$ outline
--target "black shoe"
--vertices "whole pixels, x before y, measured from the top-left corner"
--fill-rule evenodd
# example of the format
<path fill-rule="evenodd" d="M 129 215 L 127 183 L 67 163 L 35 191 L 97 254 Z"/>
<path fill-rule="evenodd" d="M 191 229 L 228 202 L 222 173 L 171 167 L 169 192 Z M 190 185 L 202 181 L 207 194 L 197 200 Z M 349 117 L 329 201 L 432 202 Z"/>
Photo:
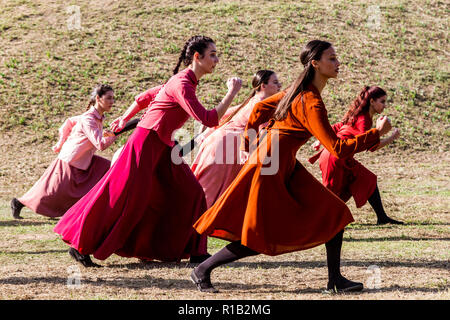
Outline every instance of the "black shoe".
<path fill-rule="evenodd" d="M 79 251 L 74 248 L 70 248 L 69 251 L 70 256 L 76 261 L 83 265 L 85 267 L 103 267 L 93 262 L 92 261 L 89 255 L 82 255 Z"/>
<path fill-rule="evenodd" d="M 343 277 L 336 281 L 329 281 L 327 286 L 327 290 L 329 290 L 335 293 L 353 292 L 362 291 L 363 289 L 363 284 L 358 282 L 354 282 L 349 280 L 344 277 Z"/>
<path fill-rule="evenodd" d="M 20 217 L 20 213 L 21 209 L 25 206 L 16 198 L 13 198 L 11 201 L 11 203 L 12 215 L 14 219 L 22 219 L 24 218 Z"/>
<path fill-rule="evenodd" d="M 377 225 L 391 224 L 395 224 L 402 225 L 404 224 L 404 222 L 398 221 L 388 217 L 385 217 L 385 218 L 377 220 Z"/>
<path fill-rule="evenodd" d="M 220 292 L 216 289 L 215 289 L 211 283 L 210 278 L 201 279 L 196 275 L 195 270 L 197 268 L 194 268 L 191 273 L 191 278 L 192 282 L 196 285 L 198 290 L 202 292 L 215 293 Z"/>
<path fill-rule="evenodd" d="M 209 254 L 203 254 L 205 255 L 195 256 L 191 256 L 190 259 L 190 263 L 201 263 L 205 261 L 206 260 L 212 256 Z"/>

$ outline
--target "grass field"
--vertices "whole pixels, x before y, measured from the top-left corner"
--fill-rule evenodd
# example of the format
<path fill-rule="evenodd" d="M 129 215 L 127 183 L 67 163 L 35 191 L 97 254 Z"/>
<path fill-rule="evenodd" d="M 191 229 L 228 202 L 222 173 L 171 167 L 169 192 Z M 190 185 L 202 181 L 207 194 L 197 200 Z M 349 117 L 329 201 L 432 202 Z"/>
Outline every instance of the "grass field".
<path fill-rule="evenodd" d="M 0 299 L 450 299 L 450 203 L 449 51 L 449 5 L 443 1 L 277 1 L 78 1 L 0 0 Z M 197 94 L 206 107 L 213 108 L 226 92 L 225 79 L 235 75 L 243 78 L 245 84 L 236 102 L 249 92 L 249 82 L 253 73 L 262 68 L 275 70 L 285 86 L 300 72 L 299 53 L 304 43 L 315 38 L 332 41 L 342 64 L 339 79 L 331 81 L 322 94 L 332 123 L 341 118 L 347 106 L 364 85 L 380 84 L 389 93 L 386 113 L 403 134 L 399 140 L 378 152 L 358 155 L 359 159 L 377 174 L 386 211 L 394 217 L 407 222 L 406 226 L 376 226 L 374 213 L 367 207 L 357 209 L 348 202 L 356 221 L 347 228 L 344 238 L 342 261 L 344 275 L 365 283 L 366 289 L 362 293 L 334 296 L 322 292 L 326 284 L 325 248 L 321 246 L 311 250 L 274 257 L 261 256 L 248 258 L 217 270 L 212 277 L 221 293 L 212 296 L 196 292 L 188 279 L 192 266 L 184 262 L 177 264 L 157 263 L 143 264 L 135 259 L 126 259 L 115 256 L 100 262 L 105 268 L 93 270 L 81 269 L 81 288 L 67 287 L 67 280 L 74 264 L 67 254 L 67 247 L 52 230 L 57 221 L 34 214 L 28 210 L 23 211 L 24 220 L 16 221 L 10 218 L 9 202 L 11 197 L 21 195 L 36 181 L 55 156 L 49 148 L 57 141 L 57 129 L 65 118 L 83 112 L 91 89 L 98 82 L 109 82 L 115 89 L 116 105 L 108 121 L 121 114 L 132 102 L 135 95 L 169 78 L 185 40 L 195 34 L 206 34 L 216 41 L 221 60 L 215 72 L 201 80 Z M 306 146 L 298 154 L 299 160 L 319 178 L 318 167 L 305 164 L 312 151 Z M 70 28 L 75 11 L 67 10 L 72 4 L 79 8 L 81 29 Z M 98 154 L 108 157 L 127 139 L 126 134 L 109 149 Z M 225 242 L 211 239 L 209 243 L 211 254 L 222 247 Z M 184 127 L 192 131 L 193 121 L 188 121 Z"/>
<path fill-rule="evenodd" d="M 106 267 L 99 269 L 80 269 L 81 287 L 77 288 L 67 287 L 67 281 L 76 265 L 67 253 L 67 247 L 52 230 L 57 220 L 36 215 L 27 209 L 23 211 L 24 220 L 18 221 L 10 219 L 10 210 L 6 201 L 0 203 L 0 299 L 302 299 L 450 299 L 450 233 L 448 176 L 450 171 L 441 157 L 411 158 L 406 165 L 402 157 L 386 155 L 375 159 L 362 158 L 369 168 L 379 173 L 379 183 L 386 210 L 390 215 L 406 222 L 406 226 L 375 226 L 376 217 L 368 206 L 357 209 L 349 202 L 356 221 L 345 231 L 342 258 L 342 271 L 350 278 L 365 283 L 366 289 L 360 294 L 330 295 L 323 292 L 327 278 L 324 246 L 305 251 L 273 257 L 263 256 L 247 258 L 216 270 L 212 278 L 221 292 L 215 296 L 197 292 L 189 280 L 189 274 L 193 266 L 186 261 L 179 263 L 142 263 L 137 259 L 129 259 L 113 256 L 104 261 L 96 261 Z M 209 238 L 209 253 L 215 252 L 225 245 L 224 241 Z M 448 152 L 443 159 L 449 161 Z"/>

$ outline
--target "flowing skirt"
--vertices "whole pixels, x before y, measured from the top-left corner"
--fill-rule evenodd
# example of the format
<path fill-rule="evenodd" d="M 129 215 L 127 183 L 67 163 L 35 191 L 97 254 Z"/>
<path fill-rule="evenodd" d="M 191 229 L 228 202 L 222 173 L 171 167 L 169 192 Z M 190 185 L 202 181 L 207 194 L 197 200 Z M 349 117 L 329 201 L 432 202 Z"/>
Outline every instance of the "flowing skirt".
<path fill-rule="evenodd" d="M 217 129 L 203 141 L 191 168 L 194 174 L 202 186 L 205 193 L 208 209 L 228 187 L 236 177 L 246 160 L 248 155 L 245 151 L 240 150 L 240 132 L 228 132 L 225 130 Z"/>
<path fill-rule="evenodd" d="M 348 224 L 354 220 L 348 208 L 343 201 L 326 188 L 317 180 L 297 161 L 295 156 L 298 149 L 304 142 L 288 135 L 281 135 L 277 138 L 269 132 L 251 155 L 235 179 L 228 188 L 211 207 L 200 218 L 194 226 L 199 233 L 231 241 L 240 240 L 242 244 L 257 252 L 269 255 L 276 255 L 314 247 L 329 241 Z M 267 154 L 259 152 L 267 149 Z"/>
<path fill-rule="evenodd" d="M 205 198 L 202 188 L 185 162 L 174 164 L 171 157 L 172 148 L 162 142 L 155 131 L 138 127 L 129 138 L 117 160 L 97 185 L 68 211 L 53 230 L 62 236 L 63 240 L 83 254 L 93 254 L 95 258 L 103 260 L 114 253 L 126 257 L 134 257 L 146 260 L 176 261 L 194 255 L 206 254 L 206 236 L 200 237 L 191 226 L 206 208 Z"/>
<path fill-rule="evenodd" d="M 57 158 L 53 161 L 43 174 L 30 190 L 17 200 L 36 213 L 49 217 L 60 217 L 72 206 L 94 187 L 109 169 L 110 161 L 102 157 L 94 155 L 88 168 L 84 170 L 71 166 L 66 162 Z"/>
<path fill-rule="evenodd" d="M 354 200 L 356 207 L 359 208 L 363 206 L 368 200 L 375 190 L 377 183 L 377 176 L 352 157 L 343 159 L 338 159 L 332 155 L 327 150 L 323 150 L 320 155 L 319 162 L 322 173 L 322 179 L 323 185 L 329 189 L 346 203 L 352 196 Z"/>

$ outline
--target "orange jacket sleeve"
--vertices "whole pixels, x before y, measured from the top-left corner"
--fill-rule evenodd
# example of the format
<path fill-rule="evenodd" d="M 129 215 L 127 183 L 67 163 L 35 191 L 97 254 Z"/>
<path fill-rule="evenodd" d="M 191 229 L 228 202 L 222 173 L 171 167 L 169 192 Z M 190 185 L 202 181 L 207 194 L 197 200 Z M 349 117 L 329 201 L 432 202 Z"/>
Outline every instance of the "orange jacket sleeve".
<path fill-rule="evenodd" d="M 339 139 L 328 121 L 327 111 L 321 99 L 314 99 L 305 99 L 305 114 L 310 133 L 315 136 L 328 151 L 337 158 L 344 158 L 353 154 L 370 149 L 379 144 L 380 140 L 379 131 L 376 129 L 372 129 L 351 139 Z"/>
<path fill-rule="evenodd" d="M 241 149 L 248 152 L 250 143 L 249 138 L 248 132 L 251 128 L 256 132 L 260 131 L 258 127 L 271 119 L 276 109 L 279 102 L 284 96 L 286 92 L 282 91 L 263 100 L 255 104 L 244 131 Z"/>

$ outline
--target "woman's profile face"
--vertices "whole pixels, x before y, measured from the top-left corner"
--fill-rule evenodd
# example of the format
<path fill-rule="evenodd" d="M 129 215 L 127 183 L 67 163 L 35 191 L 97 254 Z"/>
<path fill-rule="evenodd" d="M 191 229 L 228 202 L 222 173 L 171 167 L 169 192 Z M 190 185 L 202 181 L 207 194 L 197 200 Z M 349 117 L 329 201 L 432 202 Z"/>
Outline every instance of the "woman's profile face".
<path fill-rule="evenodd" d="M 202 68 L 205 72 L 206 73 L 212 73 L 216 65 L 218 64 L 219 60 L 217 53 L 216 45 L 215 44 L 211 42 L 205 50 L 202 57 L 199 53 L 197 59 L 194 59 Z"/>
<path fill-rule="evenodd" d="M 261 89 L 269 96 L 276 94 L 280 90 L 282 85 L 279 81 L 276 73 L 273 73 L 270 77 L 267 84 L 264 84 L 264 83 L 261 85 Z"/>
<path fill-rule="evenodd" d="M 378 114 L 381 114 L 385 108 L 386 106 L 386 102 L 387 98 L 386 95 L 373 100 L 375 99 L 371 99 L 370 102 L 371 102 L 370 107 L 371 108 Z"/>
<path fill-rule="evenodd" d="M 321 58 L 317 61 L 318 60 L 314 60 L 312 61 L 316 61 L 316 66 L 314 66 L 316 70 L 316 72 L 318 72 L 327 78 L 336 78 L 339 72 L 339 69 L 340 63 L 338 59 L 334 48 L 331 45 L 331 47 L 323 51 Z"/>
<path fill-rule="evenodd" d="M 98 97 L 97 95 L 97 101 L 99 106 L 106 112 L 110 111 L 114 103 L 114 91 L 111 91 L 111 90 L 105 93 L 104 93 L 102 97 Z"/>

